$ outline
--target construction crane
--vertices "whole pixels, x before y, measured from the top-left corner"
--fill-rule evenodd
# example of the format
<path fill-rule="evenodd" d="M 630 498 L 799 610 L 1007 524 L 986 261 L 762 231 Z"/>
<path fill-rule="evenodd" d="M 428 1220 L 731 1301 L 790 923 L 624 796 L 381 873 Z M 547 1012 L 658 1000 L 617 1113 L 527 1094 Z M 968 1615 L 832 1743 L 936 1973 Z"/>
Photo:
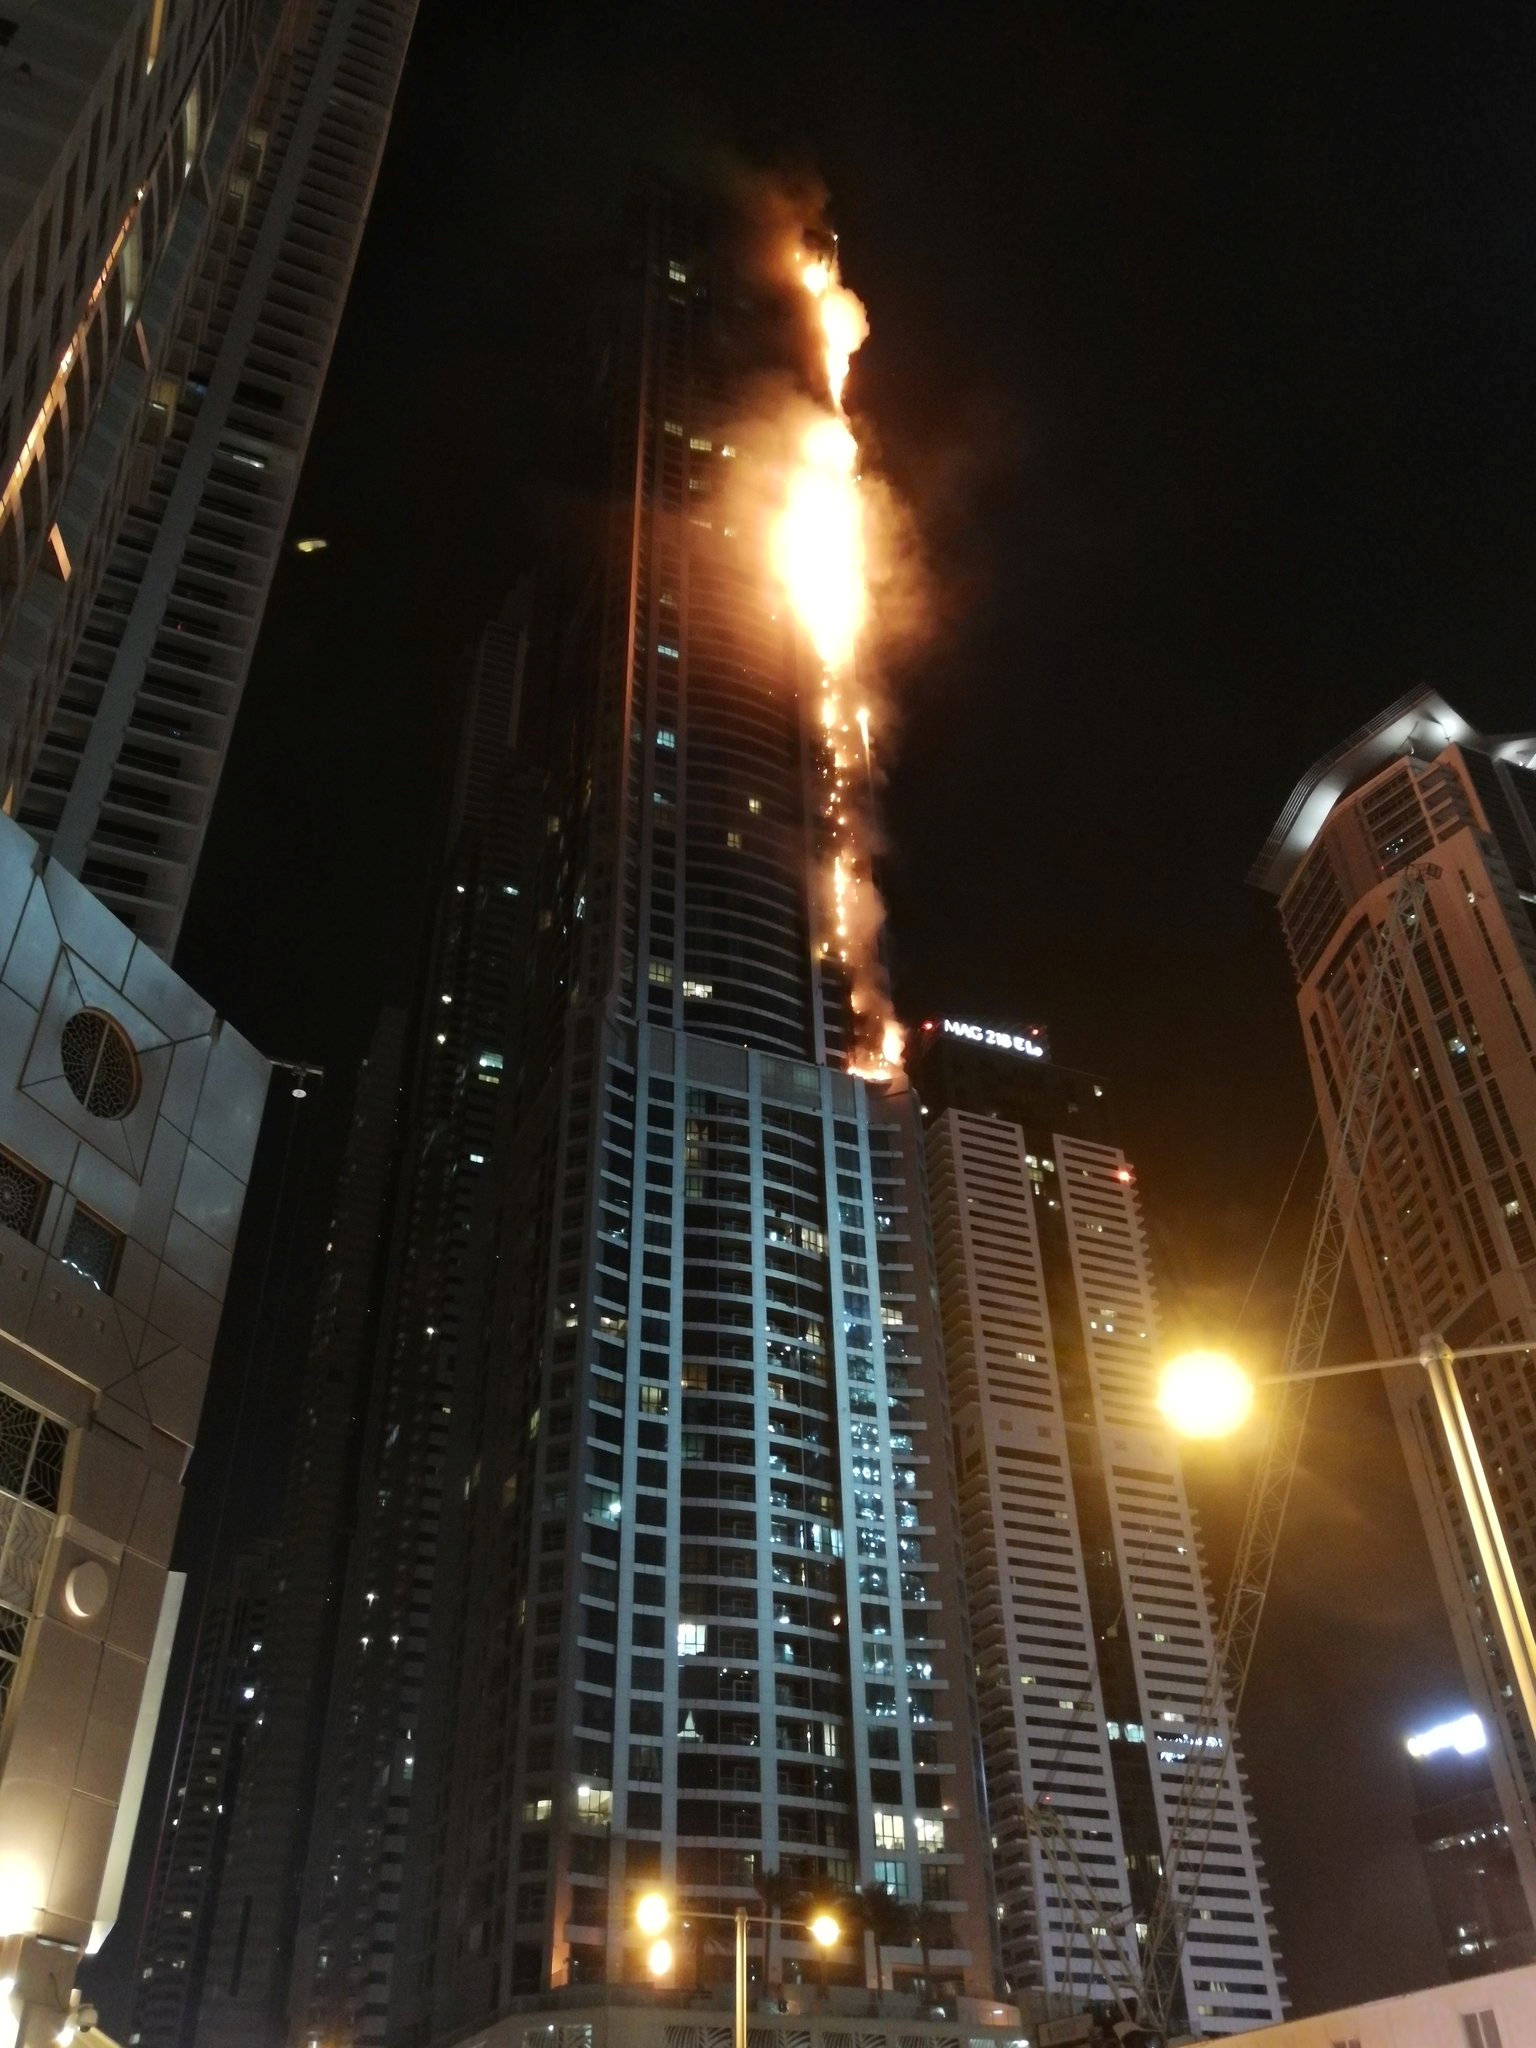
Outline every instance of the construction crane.
<path fill-rule="evenodd" d="M 1405 870 L 1377 932 L 1349 1069 L 1335 1103 L 1336 1127 L 1283 1354 L 1279 1386 L 1239 1539 L 1202 1699 L 1187 1733 L 1178 1799 L 1168 1826 L 1161 1880 L 1149 1917 L 1138 1970 L 1128 1941 L 1093 1903 L 1098 1895 L 1059 1815 L 1046 1803 L 1031 1807 L 1026 1816 L 1086 1945 L 1125 2017 L 1166 2041 L 1176 2009 L 1182 1954 L 1229 1777 L 1231 1730 L 1241 1705 L 1298 1461 L 1314 1383 L 1347 1256 L 1386 1077 L 1400 1025 L 1413 934 L 1428 886 L 1439 869 L 1425 863 Z"/>

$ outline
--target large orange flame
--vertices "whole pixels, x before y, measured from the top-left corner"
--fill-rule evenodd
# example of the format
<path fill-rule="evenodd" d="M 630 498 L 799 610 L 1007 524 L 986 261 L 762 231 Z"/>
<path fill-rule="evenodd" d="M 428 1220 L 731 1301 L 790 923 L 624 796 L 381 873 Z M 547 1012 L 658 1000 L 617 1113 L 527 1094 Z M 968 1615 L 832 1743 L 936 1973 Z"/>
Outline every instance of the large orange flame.
<path fill-rule="evenodd" d="M 827 409 L 802 434 L 771 540 L 773 567 L 822 667 L 821 717 L 828 754 L 821 799 L 832 849 L 823 955 L 834 955 L 848 972 L 855 1025 L 850 1071 L 885 1079 L 902 1063 L 903 1035 L 893 1015 L 877 948 L 881 908 L 870 878 L 869 829 L 870 723 L 868 709 L 848 710 L 858 639 L 870 609 L 864 509 L 860 496 L 857 442 L 843 404 L 851 360 L 869 332 L 865 307 L 842 283 L 834 258 L 802 262 L 799 280 L 814 303 L 816 327 L 826 382 Z"/>

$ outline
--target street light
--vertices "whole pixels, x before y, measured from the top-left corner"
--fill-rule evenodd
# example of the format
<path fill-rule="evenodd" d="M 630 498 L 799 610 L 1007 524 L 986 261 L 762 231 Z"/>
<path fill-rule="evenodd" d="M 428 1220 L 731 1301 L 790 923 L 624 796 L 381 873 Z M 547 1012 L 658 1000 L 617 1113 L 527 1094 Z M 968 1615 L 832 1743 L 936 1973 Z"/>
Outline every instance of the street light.
<path fill-rule="evenodd" d="M 1157 1401 L 1164 1418 L 1180 1433 L 1208 1439 L 1232 1433 L 1246 1419 L 1258 1387 L 1419 1366 L 1427 1373 L 1468 1524 L 1475 1542 L 1485 1585 L 1497 1620 L 1503 1647 L 1529 1726 L 1536 1731 L 1536 1634 L 1511 1560 L 1482 1459 L 1454 1369 L 1457 1361 L 1509 1357 L 1536 1352 L 1536 1340 L 1474 1347 L 1456 1352 L 1438 1332 L 1423 1339 L 1416 1355 L 1366 1360 L 1294 1373 L 1250 1376 L 1236 1360 L 1219 1353 L 1191 1353 L 1170 1362 L 1160 1377 Z"/>
<path fill-rule="evenodd" d="M 1255 1395 L 1254 1382 L 1238 1362 L 1224 1353 L 1203 1350 L 1187 1353 L 1172 1361 L 1160 1376 L 1156 1403 L 1167 1421 L 1181 1435 L 1202 1439 L 1224 1437 L 1239 1428 L 1252 1411 Z"/>
<path fill-rule="evenodd" d="M 730 1914 L 689 1910 L 688 1918 L 732 1923 L 735 1934 L 734 2005 L 733 2048 L 747 2048 L 747 1988 L 748 1980 L 747 1933 L 749 1914 L 743 1903 Z M 635 1906 L 635 1924 L 642 1935 L 653 1938 L 647 1959 L 652 1976 L 658 1978 L 669 1975 L 674 1961 L 671 1943 L 660 1937 L 672 1918 L 672 1906 L 663 1894 L 654 1892 L 643 1895 Z M 813 1940 L 825 1953 L 839 1942 L 842 1930 L 834 1914 L 822 1908 L 805 1924 Z"/>

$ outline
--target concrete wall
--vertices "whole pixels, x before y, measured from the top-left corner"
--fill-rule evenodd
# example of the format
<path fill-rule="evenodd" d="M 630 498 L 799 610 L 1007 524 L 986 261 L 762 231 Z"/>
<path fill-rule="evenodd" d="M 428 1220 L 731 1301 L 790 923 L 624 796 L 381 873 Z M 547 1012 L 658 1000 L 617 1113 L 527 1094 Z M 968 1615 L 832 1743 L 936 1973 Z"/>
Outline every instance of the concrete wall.
<path fill-rule="evenodd" d="M 1263 2048 L 1527 2048 L 1536 2041 L 1536 1964 L 1452 1985 L 1445 1985 L 1231 2037 L 1232 2042 L 1251 2042 Z"/>

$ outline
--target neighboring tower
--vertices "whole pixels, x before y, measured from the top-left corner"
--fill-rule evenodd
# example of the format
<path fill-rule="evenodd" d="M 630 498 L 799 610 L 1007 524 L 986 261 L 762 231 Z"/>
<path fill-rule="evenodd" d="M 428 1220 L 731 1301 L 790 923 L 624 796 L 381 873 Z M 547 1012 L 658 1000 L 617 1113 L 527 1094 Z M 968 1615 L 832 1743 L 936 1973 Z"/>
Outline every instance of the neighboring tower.
<path fill-rule="evenodd" d="M 173 952 L 279 552 L 369 204 L 415 10 L 415 0 L 105 0 L 84 18 L 76 0 L 40 0 L 9 24 L 0 57 L 0 646 L 0 796 L 25 824 L 158 952 Z"/>
<path fill-rule="evenodd" d="M 193 1668 L 140 1947 L 129 2036 L 130 2048 L 193 2048 L 207 1964 L 212 1915 L 227 1852 L 234 1801 L 247 1751 L 261 1716 L 262 1655 L 273 1603 L 273 1546 L 267 1542 L 239 1556 L 229 1574 L 210 1593 L 198 1629 Z"/>
<path fill-rule="evenodd" d="M 1449 1977 L 1456 1982 L 1536 1961 L 1536 1935 L 1488 1760 L 1486 1729 L 1478 1714 L 1470 1713 L 1421 1731 L 1406 1740 L 1414 1807 L 1413 1826 Z"/>
<path fill-rule="evenodd" d="M 945 1019 L 923 1025 L 911 1063 L 924 1112 L 939 1287 L 956 1440 L 965 1557 L 1004 1962 L 1015 1990 L 1040 1989 L 1075 2007 L 1116 1994 L 1094 1962 L 1089 1930 L 1113 1927 L 1132 1958 L 1138 1957 L 1186 1762 L 1184 1725 L 1199 1712 L 1212 1656 L 1211 1605 L 1176 1449 L 1152 1404 L 1157 1309 L 1133 1169 L 1113 1139 L 1101 1082 L 1052 1063 L 1044 1035 Z M 1261 1864 L 1240 1763 L 1228 1733 L 1230 1763 L 1181 1971 L 1187 2022 L 1204 2035 L 1231 2034 L 1283 2018 L 1284 2000 Z M 1050 1806 L 1094 1884 L 1077 1911 L 1025 1815 Z"/>
<path fill-rule="evenodd" d="M 1413 938 L 1399 1025 L 1364 1172 L 1350 1255 L 1378 1356 L 1414 1355 L 1430 1331 L 1463 1348 L 1536 1337 L 1536 737 L 1482 738 L 1433 691 L 1404 696 L 1307 773 L 1277 823 L 1252 878 L 1276 896 L 1299 988 L 1301 1022 L 1325 1136 L 1331 1145 L 1374 943 L 1405 870 L 1418 865 L 1428 888 Z M 1496 1624 L 1481 1600 L 1481 1578 L 1430 1397 L 1415 1371 L 1384 1377 L 1465 1671 L 1492 1739 L 1489 1756 L 1535 1918 L 1536 1860 L 1532 1844 L 1533 1738 L 1503 1671 Z M 1525 1601 L 1536 1594 L 1536 1358 L 1468 1362 L 1457 1369 Z"/>
<path fill-rule="evenodd" d="M 238 1751 L 195 1705 L 185 1727 L 156 1877 L 157 1911 L 141 1955 L 133 2038 L 148 2048 L 281 2039 L 298 1899 L 351 1524 L 361 1432 L 378 1334 L 377 1299 L 383 1280 L 383 1240 L 398 1151 L 400 1070 L 406 1018 L 390 1008 L 383 1013 L 358 1078 L 325 1244 L 309 1347 L 296 1377 L 294 1429 L 274 1536 L 260 1547 L 274 1596 L 261 1626 L 230 1637 L 231 1678 L 215 1681 L 243 1723 Z M 217 1857 L 187 1845 L 201 1827 L 199 1743 L 223 1745 L 224 1773 Z M 248 1566 L 240 1566 L 235 1589 L 215 1593 L 214 1612 L 227 1614 Z M 175 1958 L 195 1939 L 195 1954 L 183 1966 Z"/>
<path fill-rule="evenodd" d="M 22 2048 L 58 2039 L 78 1958 L 105 1938 L 117 1911 L 181 1590 L 167 1567 L 269 1074 L 268 1064 L 11 821 L 0 819 L 0 1354 L 0 1967 Z"/>
<path fill-rule="evenodd" d="M 656 1883 L 699 1912 L 873 1885 L 929 1909 L 926 1957 L 904 1930 L 877 1948 L 850 1925 L 833 1978 L 992 1991 L 994 1931 L 972 1735 L 948 1427 L 914 1101 L 903 1081 L 873 1086 L 843 1068 L 851 1015 L 831 944 L 830 867 L 821 832 L 830 773 L 816 668 L 731 501 L 733 465 L 754 463 L 752 406 L 765 370 L 794 368 L 789 288 L 755 273 L 740 223 L 673 197 L 655 202 L 630 253 L 604 381 L 608 468 L 591 489 L 606 511 L 560 634 L 554 692 L 541 986 L 512 1151 L 498 1165 L 507 1207 L 486 1416 L 473 1466 L 455 1671 L 465 1671 L 431 1829 L 413 1837 L 408 1870 L 429 1872 L 419 1955 L 398 1973 L 392 2026 L 438 2037 L 550 1988 L 647 1981 L 633 1902 Z M 753 1973 L 790 1982 L 819 1968 L 792 1911 Z M 723 1967 L 712 1943 L 697 1958 L 706 1975 Z M 690 1942 L 674 1990 L 693 1982 Z"/>
<path fill-rule="evenodd" d="M 452 1577 L 460 1526 L 449 1510 L 450 1437 L 472 1447 L 486 1387 L 486 1331 L 496 1274 L 494 1217 L 504 1195 L 503 1089 L 518 1068 L 543 817 L 539 779 L 518 765 L 515 750 L 527 649 L 529 592 L 518 591 L 481 635 L 469 666 L 467 696 L 451 787 L 445 850 L 410 1031 L 397 1189 L 387 1233 L 386 1282 L 367 1391 L 366 1437 L 356 1495 L 339 1639 L 327 1680 L 329 1699 L 321 1765 L 298 1877 L 302 1892 L 288 2009 L 292 2039 L 368 2043 L 381 2040 L 394 1977 L 406 1871 L 405 1838 L 426 1756 L 423 1722 L 447 1711 L 443 1691 L 457 1682 L 457 1668 L 435 1656 L 429 1685 L 429 1636 L 439 1575 Z M 261 2048 L 273 2034 L 231 2026 L 207 2038 Z M 473 1450 L 453 1462 L 461 1474 Z"/>

